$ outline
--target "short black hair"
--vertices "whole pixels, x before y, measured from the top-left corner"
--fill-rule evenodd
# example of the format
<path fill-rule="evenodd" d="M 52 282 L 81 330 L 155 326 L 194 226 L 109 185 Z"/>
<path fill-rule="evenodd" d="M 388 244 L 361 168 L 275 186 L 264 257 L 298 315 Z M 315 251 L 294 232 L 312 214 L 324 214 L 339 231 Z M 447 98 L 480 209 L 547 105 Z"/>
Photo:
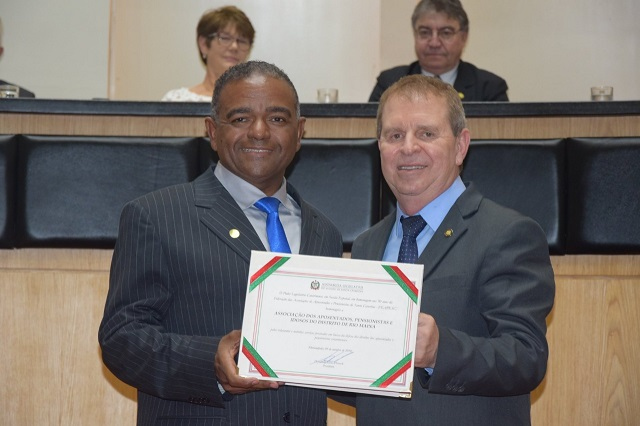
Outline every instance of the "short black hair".
<path fill-rule="evenodd" d="M 247 79 L 253 75 L 261 75 L 271 77 L 286 82 L 290 87 L 294 95 L 296 112 L 296 118 L 300 118 L 300 105 L 298 95 L 295 87 L 285 72 L 273 64 L 262 61 L 248 61 L 233 66 L 226 70 L 216 81 L 211 103 L 211 116 L 215 123 L 219 123 L 219 102 L 220 94 L 226 85 L 232 82 Z"/>

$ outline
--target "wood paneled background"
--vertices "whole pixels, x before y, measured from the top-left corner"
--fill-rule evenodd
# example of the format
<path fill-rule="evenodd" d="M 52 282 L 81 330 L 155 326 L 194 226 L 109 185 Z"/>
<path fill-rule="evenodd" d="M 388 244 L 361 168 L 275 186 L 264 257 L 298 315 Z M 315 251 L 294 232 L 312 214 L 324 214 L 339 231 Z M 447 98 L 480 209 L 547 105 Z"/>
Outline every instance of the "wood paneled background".
<path fill-rule="evenodd" d="M 81 426 L 110 424 L 135 425 L 135 390 L 116 379 L 102 364 L 96 335 L 107 291 L 111 250 L 85 249 L 20 249 L 0 251 L 0 380 L 0 424 L 24 426 L 39 425 Z M 557 286 L 555 306 L 548 320 L 548 338 L 551 352 L 546 378 L 532 396 L 533 426 L 636 426 L 640 417 L 640 263 L 640 255 L 598 256 L 552 256 Z M 199 136 L 204 134 L 203 117 L 67 116 L 63 115 L 0 113 L 0 127 L 3 133 L 138 136 Z M 640 120 L 638 116 L 569 117 L 473 118 L 468 121 L 474 138 L 548 138 L 578 136 L 640 136 Z M 346 138 L 375 137 L 375 118 L 309 118 L 306 137 L 315 138 L 341 137 Z M 329 426 L 354 426 L 353 409 L 333 402 L 329 410 Z"/>
<path fill-rule="evenodd" d="M 102 364 L 96 335 L 107 290 L 111 250 L 41 249 L 0 250 L 0 375 L 4 383 L 0 390 L 0 425 L 135 425 L 135 390 L 116 379 Z M 640 416 L 640 300 L 640 256 L 554 256 L 552 260 L 556 277 L 557 292 L 555 306 L 548 320 L 548 338 L 551 352 L 546 379 L 532 395 L 532 417 L 534 426 L 581 426 L 590 425 L 635 426 Z M 355 426 L 352 408 L 331 402 L 328 426 Z"/>

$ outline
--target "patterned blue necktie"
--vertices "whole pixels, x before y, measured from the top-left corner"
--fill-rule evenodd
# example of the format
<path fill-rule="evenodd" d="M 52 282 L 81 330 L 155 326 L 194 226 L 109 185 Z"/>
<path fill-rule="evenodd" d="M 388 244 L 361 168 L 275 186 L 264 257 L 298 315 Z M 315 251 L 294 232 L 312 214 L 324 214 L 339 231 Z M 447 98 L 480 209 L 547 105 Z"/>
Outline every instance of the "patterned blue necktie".
<path fill-rule="evenodd" d="M 270 246 L 270 252 L 291 253 L 291 250 L 287 240 L 286 235 L 278 214 L 278 210 L 280 202 L 277 198 L 271 197 L 264 197 L 256 202 L 254 205 L 260 210 L 267 213 L 267 225 L 266 225 L 268 241 Z"/>
<path fill-rule="evenodd" d="M 418 259 L 418 250 L 416 238 L 425 227 L 426 226 L 426 222 L 421 215 L 416 215 L 414 216 L 406 217 L 402 216 L 400 220 L 403 228 L 403 236 L 398 257 L 398 263 L 416 263 Z"/>

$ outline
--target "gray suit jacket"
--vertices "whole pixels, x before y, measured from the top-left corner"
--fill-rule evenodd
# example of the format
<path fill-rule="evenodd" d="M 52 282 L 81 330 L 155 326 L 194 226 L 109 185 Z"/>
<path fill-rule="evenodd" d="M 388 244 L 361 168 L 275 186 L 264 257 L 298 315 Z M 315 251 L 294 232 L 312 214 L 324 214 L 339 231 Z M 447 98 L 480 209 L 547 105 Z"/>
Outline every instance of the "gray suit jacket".
<path fill-rule="evenodd" d="M 151 193 L 129 203 L 123 209 L 117 241 L 112 261 L 109 290 L 99 336 L 104 363 L 121 380 L 138 389 L 138 425 L 191 425 L 277 425 L 287 419 L 297 424 L 325 425 L 327 409 L 325 391 L 285 386 L 276 391 L 260 391 L 237 396 L 227 403 L 222 399 L 215 376 L 214 357 L 221 337 L 233 330 L 241 328 L 251 250 L 266 250 L 253 227 L 236 203 L 210 169 L 193 182 L 167 188 Z M 291 186 L 288 191 L 301 207 L 302 223 L 301 254 L 332 256 L 342 256 L 342 241 L 338 230 L 327 218 L 301 199 Z M 240 237 L 231 238 L 230 229 L 239 229 Z"/>
<path fill-rule="evenodd" d="M 536 222 L 484 198 L 471 184 L 458 199 L 418 260 L 425 266 L 421 311 L 432 315 L 438 325 L 440 335 L 437 359 L 433 375 L 429 378 L 422 369 L 416 369 L 412 398 L 408 400 L 358 395 L 356 401 L 358 425 L 466 425 L 509 426 L 530 424 L 530 393 L 544 377 L 548 355 L 545 318 L 552 308 L 555 288 L 545 234 Z M 395 219 L 395 212 L 357 238 L 352 249 L 352 258 L 377 260 L 381 259 Z"/>

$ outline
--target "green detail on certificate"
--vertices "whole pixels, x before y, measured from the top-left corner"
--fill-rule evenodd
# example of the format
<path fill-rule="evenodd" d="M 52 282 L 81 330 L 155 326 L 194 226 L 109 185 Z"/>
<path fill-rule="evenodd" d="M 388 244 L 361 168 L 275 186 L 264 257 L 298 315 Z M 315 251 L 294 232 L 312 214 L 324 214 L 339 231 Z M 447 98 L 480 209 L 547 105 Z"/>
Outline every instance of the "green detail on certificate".
<path fill-rule="evenodd" d="M 255 349 L 248 341 L 246 338 L 243 338 L 242 352 L 247 358 L 250 362 L 263 376 L 277 378 L 277 374 L 273 371 L 262 357 L 258 353 Z"/>
<path fill-rule="evenodd" d="M 249 292 L 253 291 L 253 290 L 285 263 L 291 258 L 289 257 L 285 257 L 275 256 L 272 260 L 259 269 L 255 274 L 251 276 L 250 281 Z"/>
<path fill-rule="evenodd" d="M 383 265 L 382 266 L 396 282 L 407 294 L 412 301 L 417 304 L 418 294 L 418 290 L 415 286 L 401 270 L 398 266 Z"/>
<path fill-rule="evenodd" d="M 410 352 L 389 370 L 378 379 L 369 386 L 376 387 L 386 387 L 390 384 L 399 376 L 407 370 L 411 365 L 412 356 L 412 352 Z"/>

